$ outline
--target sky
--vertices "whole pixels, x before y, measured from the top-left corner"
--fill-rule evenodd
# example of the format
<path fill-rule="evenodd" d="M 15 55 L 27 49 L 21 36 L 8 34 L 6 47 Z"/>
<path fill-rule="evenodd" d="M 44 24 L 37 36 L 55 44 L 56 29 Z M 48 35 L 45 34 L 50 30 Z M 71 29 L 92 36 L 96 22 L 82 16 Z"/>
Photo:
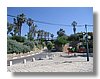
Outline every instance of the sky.
<path fill-rule="evenodd" d="M 77 22 L 77 25 L 85 25 L 85 24 L 89 25 L 93 25 L 93 8 L 91 7 L 8 7 L 7 10 L 7 14 L 16 16 L 23 13 L 26 15 L 26 18 L 32 18 L 30 19 L 46 22 L 60 24 L 71 25 L 72 22 L 75 21 Z M 38 27 L 36 28 L 39 29 L 47 31 L 53 34 L 54 34 L 55 38 L 57 35 L 57 31 L 61 28 L 65 30 L 65 34 L 68 35 L 73 34 L 73 27 L 71 26 L 63 26 L 51 25 L 39 23 L 35 22 L 35 23 Z M 22 25 L 22 36 L 26 34 L 27 34 L 28 30 L 28 26 L 26 23 Z M 76 25 L 76 33 L 79 32 L 85 32 L 85 30 L 84 26 L 80 27 L 77 27 Z M 7 21 L 11 23 L 13 23 L 13 18 L 8 16 L 7 17 Z M 93 27 L 88 27 L 88 32 L 93 32 Z"/>

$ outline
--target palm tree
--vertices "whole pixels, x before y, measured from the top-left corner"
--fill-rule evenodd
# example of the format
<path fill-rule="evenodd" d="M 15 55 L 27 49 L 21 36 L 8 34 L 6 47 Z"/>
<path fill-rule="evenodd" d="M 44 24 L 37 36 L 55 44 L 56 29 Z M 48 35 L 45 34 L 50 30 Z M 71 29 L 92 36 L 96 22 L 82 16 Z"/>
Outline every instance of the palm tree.
<path fill-rule="evenodd" d="M 8 22 L 7 23 L 7 34 L 9 34 L 13 29 L 14 25 Z"/>
<path fill-rule="evenodd" d="M 46 41 L 47 33 L 47 32 L 44 32 L 44 38 Z"/>
<path fill-rule="evenodd" d="M 54 35 L 55 34 L 51 34 L 51 38 L 53 39 Z"/>
<path fill-rule="evenodd" d="M 29 31 L 30 33 L 30 29 L 33 23 L 33 21 L 30 17 L 29 19 L 28 17 L 27 24 L 29 27 Z"/>
<path fill-rule="evenodd" d="M 25 21 L 26 19 L 24 14 L 23 13 L 19 15 L 17 15 L 17 18 L 14 18 L 14 24 L 17 26 L 18 30 L 18 35 L 21 36 L 21 29 L 22 25 Z"/>
<path fill-rule="evenodd" d="M 43 38 L 44 30 L 40 30 L 40 32 L 41 40 Z"/>
<path fill-rule="evenodd" d="M 28 18 L 27 21 L 27 25 L 29 26 L 28 39 L 31 40 L 32 38 L 33 26 L 33 20 L 30 18 Z"/>
<path fill-rule="evenodd" d="M 32 37 L 35 38 L 37 32 L 36 29 L 37 25 L 35 25 L 33 24 L 30 29 L 31 34 L 32 32 Z"/>
<path fill-rule="evenodd" d="M 47 35 L 49 41 L 49 38 L 50 32 L 47 32 Z"/>
<path fill-rule="evenodd" d="M 16 35 L 19 31 L 17 26 L 15 24 L 14 26 L 14 31 L 13 29 L 14 33 L 14 36 L 16 36 Z"/>
<path fill-rule="evenodd" d="M 15 25 L 14 30 L 14 35 L 16 36 L 17 33 L 19 33 L 19 28 L 16 18 L 12 19 L 14 20 L 14 27 Z"/>
<path fill-rule="evenodd" d="M 40 35 L 41 31 L 39 29 L 37 32 L 37 39 L 39 40 L 40 39 Z"/>
<path fill-rule="evenodd" d="M 65 35 L 65 30 L 64 30 L 60 28 L 59 32 L 58 30 L 57 32 L 58 36 L 62 36 Z"/>
<path fill-rule="evenodd" d="M 74 35 L 76 33 L 76 29 L 77 23 L 78 22 L 74 21 L 72 23 Z"/>

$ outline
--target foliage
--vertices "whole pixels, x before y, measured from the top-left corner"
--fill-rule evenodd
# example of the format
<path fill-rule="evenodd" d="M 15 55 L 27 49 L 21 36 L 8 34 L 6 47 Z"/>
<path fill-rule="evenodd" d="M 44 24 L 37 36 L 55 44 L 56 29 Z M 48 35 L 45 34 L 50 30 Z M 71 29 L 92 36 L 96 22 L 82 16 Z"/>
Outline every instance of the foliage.
<path fill-rule="evenodd" d="M 8 55 L 10 53 L 25 53 L 29 51 L 30 51 L 30 47 L 28 46 L 26 46 L 14 40 L 8 39 L 7 42 L 7 51 Z"/>
<path fill-rule="evenodd" d="M 25 53 L 31 51 L 30 47 L 25 45 L 23 45 L 23 53 Z"/>
<path fill-rule="evenodd" d="M 13 27 L 14 25 L 8 22 L 7 23 L 7 34 L 9 34 L 13 29 Z"/>
<path fill-rule="evenodd" d="M 51 50 L 53 46 L 54 45 L 50 42 L 48 42 L 47 45 L 48 50 Z"/>
<path fill-rule="evenodd" d="M 74 26 L 77 26 L 77 22 L 75 21 L 72 22 L 73 29 L 74 35 L 76 32 L 76 27 Z"/>
<path fill-rule="evenodd" d="M 12 36 L 12 38 L 11 36 L 12 40 L 16 40 L 18 42 L 23 42 L 27 39 L 25 37 L 19 36 Z"/>
<path fill-rule="evenodd" d="M 30 31 L 27 36 L 28 36 L 28 40 L 33 41 L 34 40 L 32 36 L 32 33 Z"/>
<path fill-rule="evenodd" d="M 68 38 L 69 41 L 79 41 L 79 38 L 77 34 L 71 34 Z"/>
<path fill-rule="evenodd" d="M 72 35 L 68 36 L 68 41 L 83 41 L 83 37 L 87 34 L 82 34 L 85 32 L 79 32 L 75 34 L 70 34 Z M 92 32 L 88 32 L 88 36 L 91 36 L 91 39 L 88 40 L 93 40 L 93 33 Z"/>
<path fill-rule="evenodd" d="M 34 25 L 33 20 L 30 18 L 28 18 L 27 23 L 28 27 L 29 25 L 29 30 L 28 35 L 27 35 L 29 40 L 33 40 L 36 35 L 36 29 L 37 25 Z"/>
<path fill-rule="evenodd" d="M 61 30 L 57 31 L 58 36 L 64 36 L 65 35 L 65 31 L 63 29 L 59 29 Z"/>
<path fill-rule="evenodd" d="M 37 48 L 41 50 L 42 49 L 42 45 L 40 44 L 38 44 Z"/>
<path fill-rule="evenodd" d="M 61 36 L 56 38 L 58 39 L 56 41 L 55 39 L 55 44 L 59 45 L 63 45 L 67 43 L 68 41 L 67 40 L 67 36 Z"/>
<path fill-rule="evenodd" d="M 16 18 L 14 18 L 14 24 L 18 27 L 14 29 L 17 29 L 19 31 L 17 31 L 19 36 L 21 36 L 21 28 L 23 23 L 25 23 L 26 18 L 24 14 L 23 13 L 19 15 L 18 14 Z"/>
<path fill-rule="evenodd" d="M 34 42 L 29 40 L 27 40 L 22 44 L 28 46 L 29 46 L 31 50 L 34 48 Z"/>
<path fill-rule="evenodd" d="M 53 39 L 54 35 L 55 34 L 51 34 L 51 38 Z"/>
<path fill-rule="evenodd" d="M 33 24 L 33 20 L 30 18 L 28 18 L 27 21 L 28 26 L 31 26 Z"/>
<path fill-rule="evenodd" d="M 7 36 L 7 40 L 10 40 L 12 37 L 11 36 Z"/>
<path fill-rule="evenodd" d="M 63 49 L 63 45 L 65 45 L 68 41 L 68 36 L 65 35 L 65 31 L 63 29 L 59 29 L 61 30 L 57 31 L 58 36 L 56 40 L 54 41 L 55 45 L 55 47 L 58 51 L 62 51 Z"/>
<path fill-rule="evenodd" d="M 76 26 L 77 24 L 76 20 L 75 22 L 74 20 L 72 23 L 72 26 Z"/>
<path fill-rule="evenodd" d="M 45 39 L 44 38 L 40 38 L 42 39 L 39 39 L 42 45 L 42 43 L 43 43 Z"/>

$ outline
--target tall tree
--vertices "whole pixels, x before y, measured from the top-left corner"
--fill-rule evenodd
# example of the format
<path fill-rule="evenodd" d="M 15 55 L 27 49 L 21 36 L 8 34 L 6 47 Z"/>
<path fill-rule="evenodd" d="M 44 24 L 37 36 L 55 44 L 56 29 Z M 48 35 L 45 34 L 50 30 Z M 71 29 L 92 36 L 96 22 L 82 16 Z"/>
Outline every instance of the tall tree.
<path fill-rule="evenodd" d="M 47 34 L 46 30 L 44 33 L 44 38 L 46 41 Z"/>
<path fill-rule="evenodd" d="M 17 15 L 17 18 L 14 18 L 14 24 L 17 26 L 18 30 L 18 35 L 21 36 L 21 29 L 22 25 L 26 20 L 25 15 L 23 13 L 19 15 Z"/>
<path fill-rule="evenodd" d="M 14 27 L 14 36 L 16 36 L 18 34 L 19 30 L 17 26 L 15 24 Z"/>
<path fill-rule="evenodd" d="M 32 40 L 32 33 L 33 29 L 32 31 L 33 27 L 32 29 L 33 21 L 31 18 L 28 18 L 27 21 L 27 25 L 29 26 L 28 39 L 31 40 Z"/>
<path fill-rule="evenodd" d="M 37 39 L 39 40 L 40 39 L 41 31 L 39 29 L 37 32 Z"/>
<path fill-rule="evenodd" d="M 51 38 L 53 39 L 54 35 L 55 34 L 51 34 Z"/>
<path fill-rule="evenodd" d="M 50 32 L 47 32 L 47 35 L 49 41 Z"/>
<path fill-rule="evenodd" d="M 32 38 L 35 38 L 37 32 L 36 27 L 38 26 L 33 24 L 30 29 L 30 31 L 32 34 Z"/>
<path fill-rule="evenodd" d="M 57 30 L 57 35 L 60 36 L 61 36 L 65 35 L 65 30 L 61 29 L 58 31 Z"/>
<path fill-rule="evenodd" d="M 14 25 L 8 22 L 7 23 L 7 34 L 9 34 L 13 29 Z"/>
<path fill-rule="evenodd" d="M 77 23 L 76 21 L 73 21 L 71 25 L 73 26 L 73 30 L 74 34 L 76 33 L 76 29 Z"/>
<path fill-rule="evenodd" d="M 29 31 L 30 33 L 30 29 L 33 23 L 33 20 L 30 18 L 27 19 L 27 24 L 29 27 Z"/>
<path fill-rule="evenodd" d="M 57 35 L 58 35 L 56 40 L 55 41 L 55 47 L 58 51 L 62 51 L 63 49 L 63 44 L 64 46 L 67 42 L 67 37 L 65 33 L 65 30 L 61 29 L 58 31 L 57 30 Z"/>
<path fill-rule="evenodd" d="M 43 38 L 44 30 L 40 30 L 40 32 L 41 40 Z"/>

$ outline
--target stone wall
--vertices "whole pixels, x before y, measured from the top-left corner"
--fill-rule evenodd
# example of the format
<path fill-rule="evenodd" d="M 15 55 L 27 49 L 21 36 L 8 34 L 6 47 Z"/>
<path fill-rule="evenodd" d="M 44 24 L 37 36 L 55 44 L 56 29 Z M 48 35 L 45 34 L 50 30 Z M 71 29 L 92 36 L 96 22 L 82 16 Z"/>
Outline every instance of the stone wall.
<path fill-rule="evenodd" d="M 69 45 L 67 43 L 65 46 L 64 44 L 63 51 L 64 52 L 66 52 L 64 53 L 68 52 Z"/>

